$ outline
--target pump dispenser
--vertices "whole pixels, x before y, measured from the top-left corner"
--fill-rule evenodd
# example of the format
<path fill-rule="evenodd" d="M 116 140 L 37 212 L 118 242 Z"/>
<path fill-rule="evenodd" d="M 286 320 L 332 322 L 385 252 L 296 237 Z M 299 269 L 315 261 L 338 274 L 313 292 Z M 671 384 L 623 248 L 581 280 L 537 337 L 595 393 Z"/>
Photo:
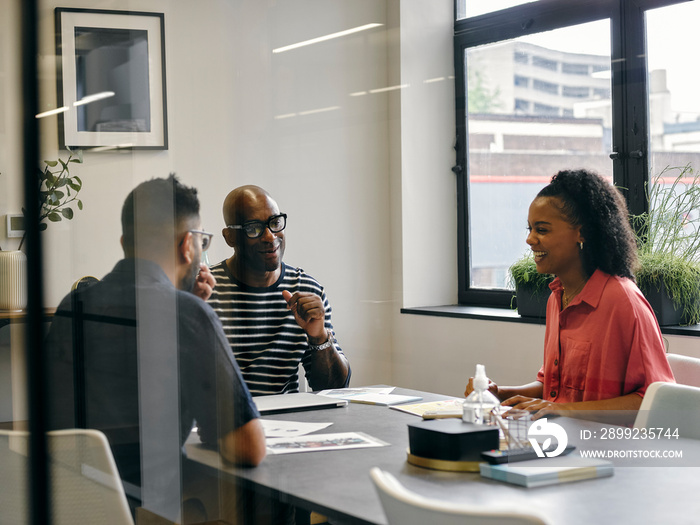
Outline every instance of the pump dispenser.
<path fill-rule="evenodd" d="M 494 424 L 491 415 L 491 411 L 496 407 L 500 405 L 500 401 L 488 389 L 489 380 L 485 372 L 485 367 L 481 364 L 476 364 L 476 372 L 473 381 L 474 391 L 468 395 L 463 404 L 463 421 L 470 423 L 483 424 Z"/>

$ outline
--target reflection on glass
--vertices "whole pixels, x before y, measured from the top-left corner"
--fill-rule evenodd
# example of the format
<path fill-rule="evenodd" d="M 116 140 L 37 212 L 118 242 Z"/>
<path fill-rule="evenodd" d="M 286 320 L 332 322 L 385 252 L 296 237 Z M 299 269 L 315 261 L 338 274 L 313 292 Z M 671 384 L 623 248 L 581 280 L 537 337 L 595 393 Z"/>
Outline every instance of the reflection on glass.
<path fill-rule="evenodd" d="M 133 132 L 147 132 L 151 131 L 150 112 L 148 48 L 148 31 L 140 30 L 76 27 L 75 32 L 76 54 L 76 74 L 77 100 L 95 96 L 92 103 L 78 106 L 78 131 Z M 111 92 L 112 96 L 100 98 L 94 95 Z"/>
<path fill-rule="evenodd" d="M 608 155 L 611 150 L 611 107 L 609 21 L 602 21 L 524 38 L 468 49 L 465 56 L 467 76 L 470 255 L 471 288 L 507 288 L 507 268 L 529 249 L 525 243 L 528 206 L 536 194 L 558 170 L 585 167 L 612 178 L 612 166 Z M 578 49 L 571 47 L 572 43 L 590 43 Z"/>

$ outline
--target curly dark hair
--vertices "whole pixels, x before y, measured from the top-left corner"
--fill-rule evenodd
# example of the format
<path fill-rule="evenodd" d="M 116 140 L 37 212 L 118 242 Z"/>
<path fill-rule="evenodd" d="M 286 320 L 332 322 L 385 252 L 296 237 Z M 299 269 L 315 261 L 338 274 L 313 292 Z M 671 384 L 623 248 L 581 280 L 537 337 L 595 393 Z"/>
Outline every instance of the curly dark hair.
<path fill-rule="evenodd" d="M 608 274 L 634 279 L 634 274 L 638 266 L 637 248 L 634 234 L 629 223 L 627 206 L 620 192 L 610 183 L 597 173 L 583 169 L 561 171 L 554 176 L 549 184 L 538 193 L 537 197 L 558 197 L 562 203 L 561 211 L 570 223 L 581 226 L 581 233 L 585 240 L 582 256 L 584 269 L 590 276 L 597 268 Z"/>

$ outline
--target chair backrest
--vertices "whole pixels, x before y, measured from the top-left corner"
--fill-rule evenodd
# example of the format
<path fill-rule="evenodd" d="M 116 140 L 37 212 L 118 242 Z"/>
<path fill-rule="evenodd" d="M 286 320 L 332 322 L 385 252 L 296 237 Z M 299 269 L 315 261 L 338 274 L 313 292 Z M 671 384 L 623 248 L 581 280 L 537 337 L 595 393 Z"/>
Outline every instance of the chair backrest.
<path fill-rule="evenodd" d="M 680 384 L 700 387 L 700 359 L 683 355 L 669 353 L 667 356 L 668 361 L 674 375 L 676 382 Z"/>
<path fill-rule="evenodd" d="M 700 388 L 681 384 L 661 382 L 655 382 L 648 387 L 634 423 L 634 428 L 654 428 L 673 429 L 678 428 L 678 436 L 687 438 L 700 439 Z"/>
<path fill-rule="evenodd" d="M 99 281 L 99 279 L 93 276 L 83 276 L 75 281 L 72 285 L 71 290 L 74 291 L 79 291 Z"/>
<path fill-rule="evenodd" d="M 104 434 L 96 430 L 72 429 L 48 432 L 47 436 L 51 497 L 51 522 L 56 525 L 95 524 L 134 525 L 132 517 L 108 442 Z M 0 505 L 3 524 L 29 524 L 28 501 L 28 464 L 29 432 L 0 430 Z"/>
<path fill-rule="evenodd" d="M 524 512 L 520 509 L 509 509 L 501 505 L 493 508 L 470 504 L 457 504 L 425 497 L 407 489 L 391 474 L 375 467 L 370 470 L 370 476 L 379 495 L 389 525 L 411 525 L 415 524 L 446 525 L 547 525 L 546 521 L 534 511 Z"/>

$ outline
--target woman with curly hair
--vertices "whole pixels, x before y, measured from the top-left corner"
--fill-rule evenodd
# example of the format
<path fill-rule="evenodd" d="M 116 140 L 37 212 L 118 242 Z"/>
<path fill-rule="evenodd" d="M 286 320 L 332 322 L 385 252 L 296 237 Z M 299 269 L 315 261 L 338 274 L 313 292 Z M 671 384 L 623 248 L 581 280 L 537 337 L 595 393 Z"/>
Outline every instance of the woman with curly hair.
<path fill-rule="evenodd" d="M 533 252 L 538 272 L 556 275 L 550 286 L 552 292 L 547 304 L 544 361 L 535 382 L 517 387 L 499 387 L 492 383 L 489 388 L 504 404 L 533 412 L 535 417 L 569 410 L 638 410 L 647 387 L 654 381 L 675 381 L 666 358 L 660 330 L 652 309 L 634 282 L 634 273 L 638 264 L 635 238 L 628 221 L 627 207 L 620 193 L 600 175 L 584 170 L 559 172 L 538 194 L 529 207 L 527 242 Z M 466 394 L 472 391 L 472 383 L 470 379 Z"/>

